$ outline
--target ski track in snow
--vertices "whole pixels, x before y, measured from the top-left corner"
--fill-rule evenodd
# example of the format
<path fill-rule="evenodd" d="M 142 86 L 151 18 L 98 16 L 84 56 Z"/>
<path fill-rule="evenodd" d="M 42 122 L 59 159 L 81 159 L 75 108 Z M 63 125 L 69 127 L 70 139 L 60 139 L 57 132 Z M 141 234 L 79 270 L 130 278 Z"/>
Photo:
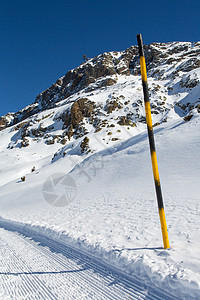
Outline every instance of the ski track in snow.
<path fill-rule="evenodd" d="M 128 277 L 116 269 L 103 264 L 92 258 L 74 249 L 47 237 L 21 228 L 17 231 L 16 226 L 0 223 L 0 255 L 1 259 L 0 270 L 0 298 L 3 299 L 150 299 L 154 300 L 163 299 L 178 299 L 178 298 L 160 290 L 145 285 L 137 279 Z"/>

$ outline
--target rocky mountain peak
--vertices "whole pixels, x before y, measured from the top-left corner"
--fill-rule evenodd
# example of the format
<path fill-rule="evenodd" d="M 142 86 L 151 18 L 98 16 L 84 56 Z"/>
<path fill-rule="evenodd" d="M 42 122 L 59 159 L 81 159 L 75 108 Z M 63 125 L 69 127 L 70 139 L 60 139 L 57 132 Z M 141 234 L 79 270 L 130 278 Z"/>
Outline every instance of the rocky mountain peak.
<path fill-rule="evenodd" d="M 74 94 L 84 89 L 88 92 L 98 88 L 109 86 L 115 84 L 118 78 L 113 75 L 130 75 L 130 63 L 133 57 L 137 52 L 137 46 L 131 47 L 126 50 L 122 52 L 118 52 L 104 53 L 98 56 L 83 63 L 78 67 L 74 69 L 67 72 L 65 76 L 57 80 L 51 87 L 40 94 L 36 98 L 35 103 L 40 103 L 41 107 L 46 109 L 52 107 L 53 104 Z M 96 86 L 92 85 L 96 83 Z"/>
<path fill-rule="evenodd" d="M 9 145 L 10 148 L 17 147 L 28 147 L 31 143 L 43 140 L 46 145 L 51 145 L 57 143 L 63 146 L 80 139 L 84 136 L 97 135 L 101 132 L 104 136 L 103 143 L 107 143 L 119 141 L 129 135 L 133 135 L 145 125 L 145 120 L 138 51 L 137 46 L 132 46 L 121 52 L 112 51 L 101 54 L 83 63 L 79 66 L 67 72 L 65 76 L 61 77 L 50 87 L 38 95 L 34 103 L 15 113 L 8 114 L 0 118 L 0 130 L 10 127 L 16 133 Z M 154 126 L 161 124 L 171 118 L 185 117 L 199 111 L 200 107 L 198 92 L 200 81 L 200 42 L 196 42 L 192 47 L 191 43 L 175 42 L 171 43 L 155 43 L 145 46 L 145 52 L 148 74 L 148 80 Z"/>

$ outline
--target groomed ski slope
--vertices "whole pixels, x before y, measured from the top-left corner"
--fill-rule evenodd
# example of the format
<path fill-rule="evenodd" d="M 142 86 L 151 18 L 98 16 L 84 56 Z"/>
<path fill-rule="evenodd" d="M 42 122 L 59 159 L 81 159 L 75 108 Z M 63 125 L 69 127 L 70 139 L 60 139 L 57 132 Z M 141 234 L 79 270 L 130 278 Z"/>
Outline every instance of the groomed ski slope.
<path fill-rule="evenodd" d="M 45 148 L 39 144 L 36 152 L 41 154 L 41 169 L 38 158 L 37 172 L 27 174 L 25 183 L 17 179 L 10 181 L 9 178 L 14 178 L 18 169 L 5 169 L 6 160 L 10 162 L 13 157 L 9 152 L 2 152 L 1 169 L 6 171 L 0 175 L 4 178 L 4 184 L 0 188 L 1 200 L 0 205 L 1 217 L 37 228 L 53 239 L 58 238 L 66 244 L 75 247 L 79 252 L 84 251 L 101 261 L 109 264 L 136 278 L 145 285 L 157 290 L 161 289 L 167 291 L 180 299 L 200 299 L 200 271 L 199 212 L 200 144 L 199 132 L 200 128 L 200 120 L 198 113 L 188 123 L 181 120 L 172 121 L 155 128 L 155 135 L 159 167 L 169 234 L 171 250 L 162 250 L 162 240 L 152 175 L 147 136 L 145 131 L 123 142 L 94 154 L 80 158 L 74 154 L 59 159 L 53 163 L 48 163 L 49 158 Z M 77 196 L 71 204 L 62 208 L 51 206 L 45 201 L 42 192 L 42 184 L 48 176 L 59 172 L 70 174 L 77 186 Z M 21 169 L 27 170 L 26 160 L 30 164 L 30 157 L 34 155 L 28 149 L 13 149 L 19 157 Z"/>
<path fill-rule="evenodd" d="M 2 269 L 0 273 L 1 280 L 0 287 L 0 296 L 4 299 L 103 299 L 167 299 L 175 299 L 173 296 L 161 289 L 155 289 L 134 278 L 128 277 L 115 268 L 98 261 L 96 259 L 63 244 L 57 239 L 51 239 L 29 227 L 21 227 L 19 224 L 0 221 L 0 227 L 5 227 L 6 229 L 0 229 L 1 236 L 0 241 L 0 245 L 1 263 Z"/>

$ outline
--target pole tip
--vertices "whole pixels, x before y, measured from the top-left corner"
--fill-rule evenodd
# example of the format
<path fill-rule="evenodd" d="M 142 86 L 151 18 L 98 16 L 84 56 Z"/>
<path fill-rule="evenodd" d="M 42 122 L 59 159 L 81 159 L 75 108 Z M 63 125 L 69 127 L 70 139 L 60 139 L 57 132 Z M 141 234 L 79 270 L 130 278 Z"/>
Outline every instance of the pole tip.
<path fill-rule="evenodd" d="M 142 34 L 137 34 L 137 38 L 138 44 L 143 44 L 142 38 Z"/>
<path fill-rule="evenodd" d="M 139 56 L 144 56 L 143 42 L 142 35 L 141 34 L 137 34 L 137 40 L 139 48 Z"/>

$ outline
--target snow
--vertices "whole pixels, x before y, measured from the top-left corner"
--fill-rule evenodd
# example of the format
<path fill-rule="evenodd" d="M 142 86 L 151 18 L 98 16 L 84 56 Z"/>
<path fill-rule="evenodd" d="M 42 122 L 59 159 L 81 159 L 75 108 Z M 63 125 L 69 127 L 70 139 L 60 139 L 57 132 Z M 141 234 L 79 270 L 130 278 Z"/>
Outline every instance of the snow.
<path fill-rule="evenodd" d="M 179 299 L 200 299 L 200 246 L 199 235 L 200 199 L 199 192 L 200 162 L 199 158 L 200 148 L 200 116 L 196 107 L 190 112 L 194 115 L 188 123 L 183 118 L 187 113 L 174 104 L 198 103 L 200 87 L 198 83 L 192 90 L 180 86 L 180 81 L 188 77 L 192 80 L 200 77 L 200 69 L 196 69 L 173 79 L 165 77 L 162 81 L 149 77 L 148 81 L 151 98 L 151 104 L 162 108 L 158 114 L 152 114 L 153 124 L 162 123 L 154 128 L 158 161 L 171 249 L 164 251 L 151 166 L 146 124 L 136 120 L 136 127 L 120 126 L 117 122 L 117 116 L 126 116 L 127 111 L 144 115 L 144 107 L 135 104 L 143 100 L 140 76 L 117 76 L 118 81 L 115 85 L 88 92 L 86 90 L 75 94 L 56 104 L 56 108 L 41 113 L 36 116 L 31 128 L 38 128 L 36 118 L 43 127 L 54 125 L 53 134 L 61 134 L 62 121 L 57 119 L 75 100 L 85 97 L 104 107 L 107 100 L 118 96 L 123 104 L 127 102 L 125 108 L 113 111 L 108 118 L 103 110 L 100 110 L 102 120 L 107 119 L 109 125 L 114 124 L 114 127 L 106 127 L 96 134 L 91 124 L 85 122 L 91 152 L 82 154 L 80 148 L 81 139 L 72 138 L 64 146 L 58 143 L 48 146 L 41 137 L 36 143 L 30 137 L 30 146 L 23 148 L 15 147 L 15 126 L 0 131 L 0 195 L 1 227 L 7 229 L 5 224 L 18 228 L 28 228 L 29 233 L 36 231 L 50 238 L 61 242 L 102 262 L 119 269 L 124 273 L 157 290 L 167 291 Z M 77 188 L 75 199 L 66 206 L 56 207 L 49 204 L 44 198 L 44 183 L 58 173 L 67 174 L 74 180 Z M 113 142 L 108 132 L 119 139 Z M 168 76 L 172 71 L 163 66 Z M 174 43 L 170 43 L 166 51 L 174 47 Z M 117 57 L 121 56 L 120 52 L 111 54 Z M 22 176 L 26 177 L 25 182 L 20 181 Z M 14 145 L 9 150 L 7 145 Z M 34 166 L 36 171 L 30 172 Z M 169 86 L 174 89 L 168 91 Z"/>
<path fill-rule="evenodd" d="M 64 244 L 62 240 L 56 237 L 50 238 L 43 234 L 39 231 L 28 226 L 23 227 L 16 223 L 0 220 L 0 231 L 1 235 L 0 242 L 1 269 L 0 294 L 2 299 L 67 299 L 106 299 L 145 299 L 149 300 L 162 299 L 178 299 L 166 291 L 156 289 L 146 285 L 139 280 L 123 274 L 114 268 L 104 263 L 100 262 L 93 257 L 89 256 L 85 253 L 77 251 L 74 247 Z"/>
<path fill-rule="evenodd" d="M 25 182 L 18 181 L 20 175 L 27 173 L 36 161 L 36 157 L 30 161 L 31 154 L 28 149 L 14 149 L 15 155 L 8 152 L 1 161 L 1 175 L 6 182 L 1 187 L 1 217 L 44 229 L 50 229 L 77 247 L 82 248 L 105 261 L 115 265 L 126 272 L 141 278 L 148 284 L 150 279 L 156 287 L 160 285 L 169 290 L 173 290 L 174 295 L 188 294 L 195 299 L 199 293 L 200 275 L 199 277 L 200 267 L 199 260 L 200 254 L 199 233 L 199 178 L 200 172 L 199 153 L 200 143 L 199 139 L 200 121 L 198 114 L 188 123 L 182 121 L 172 121 L 155 129 L 155 133 L 159 164 L 171 249 L 167 251 L 161 249 L 162 241 L 150 163 L 147 135 L 143 132 L 115 146 L 107 148 L 87 157 L 77 164 L 77 156 L 71 155 L 62 158 L 51 164 L 47 163 L 47 146 L 42 151 L 42 145 L 38 144 L 37 155 L 37 172 L 27 174 Z M 42 194 L 42 184 L 48 176 L 60 172 L 69 173 L 75 181 L 78 189 L 76 198 L 70 205 L 60 208 L 52 207 L 46 203 Z M 15 169 L 4 172 L 11 161 L 19 171 L 17 153 L 22 153 L 20 158 L 21 170 L 16 173 Z M 17 180 L 11 180 L 16 176 Z"/>

